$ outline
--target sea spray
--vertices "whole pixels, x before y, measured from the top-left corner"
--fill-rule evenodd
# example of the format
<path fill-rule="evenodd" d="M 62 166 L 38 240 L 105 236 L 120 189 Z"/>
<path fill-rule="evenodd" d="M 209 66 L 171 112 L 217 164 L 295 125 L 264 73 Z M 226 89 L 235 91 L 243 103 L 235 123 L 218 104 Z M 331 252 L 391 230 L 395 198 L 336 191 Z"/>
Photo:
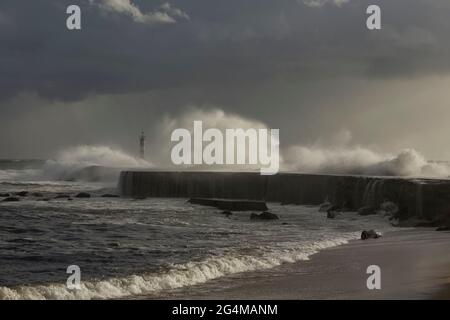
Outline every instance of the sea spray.
<path fill-rule="evenodd" d="M 56 181 L 60 180 L 73 179 L 77 172 L 85 168 L 97 166 L 97 167 L 122 169 L 129 168 L 152 168 L 153 164 L 145 160 L 136 158 L 120 150 L 115 149 L 108 146 L 86 146 L 80 146 L 72 147 L 59 151 L 54 158 L 41 163 L 39 167 L 34 167 L 30 169 L 27 167 L 4 170 L 0 170 L 0 181 Z"/>
<path fill-rule="evenodd" d="M 378 153 L 366 148 L 358 147 L 349 147 L 335 148 L 294 146 L 284 150 L 283 156 L 284 162 L 282 167 L 286 170 L 307 173 L 338 174 L 366 175 L 373 176 L 431 177 L 448 177 L 450 174 L 450 168 L 448 164 L 431 162 L 426 160 L 426 158 L 417 151 L 413 149 L 407 149 L 403 150 L 396 155 L 389 155 Z"/>

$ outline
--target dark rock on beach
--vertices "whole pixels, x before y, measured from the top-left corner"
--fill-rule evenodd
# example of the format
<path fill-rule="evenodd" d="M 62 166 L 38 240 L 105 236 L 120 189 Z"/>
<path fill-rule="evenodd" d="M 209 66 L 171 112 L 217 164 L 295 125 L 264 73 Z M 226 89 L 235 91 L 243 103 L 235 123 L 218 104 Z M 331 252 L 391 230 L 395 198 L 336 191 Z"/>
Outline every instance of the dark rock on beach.
<path fill-rule="evenodd" d="M 442 226 L 440 227 L 439 227 L 435 230 L 438 231 L 450 231 L 450 226 Z"/>
<path fill-rule="evenodd" d="M 260 214 L 253 213 L 250 215 L 250 219 L 253 220 L 278 220 L 279 218 L 277 215 L 266 211 Z"/>
<path fill-rule="evenodd" d="M 378 234 L 377 235 L 376 231 L 372 230 L 367 230 L 369 231 L 364 230 L 361 235 L 361 240 L 373 239 L 377 239 L 378 238 L 382 236 Z"/>
<path fill-rule="evenodd" d="M 16 202 L 20 201 L 20 199 L 16 197 L 9 197 L 4 199 L 3 198 L 2 202 Z"/>
<path fill-rule="evenodd" d="M 117 198 L 120 196 L 113 194 L 104 194 L 100 197 L 107 198 Z"/>
<path fill-rule="evenodd" d="M 78 194 L 74 196 L 77 198 L 90 198 L 91 196 L 90 194 L 85 192 L 80 192 L 82 193 L 78 193 Z"/>
<path fill-rule="evenodd" d="M 0 197 L 10 197 L 10 194 L 8 193 L 0 193 Z"/>

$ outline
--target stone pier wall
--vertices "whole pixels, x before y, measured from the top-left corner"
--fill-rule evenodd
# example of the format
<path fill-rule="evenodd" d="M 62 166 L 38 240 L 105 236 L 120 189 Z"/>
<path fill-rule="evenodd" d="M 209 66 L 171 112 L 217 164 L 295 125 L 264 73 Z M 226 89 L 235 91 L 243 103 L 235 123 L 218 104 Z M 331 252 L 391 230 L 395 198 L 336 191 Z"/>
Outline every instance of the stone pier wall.
<path fill-rule="evenodd" d="M 384 201 L 393 201 L 400 207 L 399 218 L 404 219 L 412 217 L 434 219 L 438 216 L 450 217 L 450 180 L 416 179 L 407 179 L 384 177 L 375 177 L 282 173 L 272 176 L 262 176 L 258 173 L 242 172 L 233 173 L 229 172 L 199 172 L 187 171 L 183 172 L 157 171 L 123 171 L 120 176 L 119 187 L 122 196 L 133 197 L 161 197 L 245 199 L 252 200 L 264 200 L 268 202 L 278 202 L 286 204 L 317 205 L 327 201 L 352 210 L 357 210 L 364 206 L 378 207 Z"/>

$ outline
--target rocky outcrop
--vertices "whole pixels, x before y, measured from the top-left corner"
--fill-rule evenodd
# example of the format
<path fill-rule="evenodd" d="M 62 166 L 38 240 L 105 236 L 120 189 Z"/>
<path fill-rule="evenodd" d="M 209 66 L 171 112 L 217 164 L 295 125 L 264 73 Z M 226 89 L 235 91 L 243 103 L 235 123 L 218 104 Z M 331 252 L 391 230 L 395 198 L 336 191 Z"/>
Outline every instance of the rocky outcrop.
<path fill-rule="evenodd" d="M 89 193 L 83 192 L 78 193 L 76 196 L 75 194 L 75 198 L 91 198 L 91 195 Z"/>
<path fill-rule="evenodd" d="M 14 195 L 21 197 L 25 197 L 27 196 L 29 192 L 25 191 L 20 191 L 22 192 L 15 192 Z"/>
<path fill-rule="evenodd" d="M 375 232 L 377 231 L 371 230 L 367 230 L 369 231 L 363 230 L 361 236 L 361 240 L 374 239 L 378 239 L 376 238 L 382 237 L 380 235 Z"/>
<path fill-rule="evenodd" d="M 264 212 L 260 214 L 253 213 L 250 215 L 250 219 L 253 220 L 278 220 L 279 218 L 277 215 L 269 212 Z"/>

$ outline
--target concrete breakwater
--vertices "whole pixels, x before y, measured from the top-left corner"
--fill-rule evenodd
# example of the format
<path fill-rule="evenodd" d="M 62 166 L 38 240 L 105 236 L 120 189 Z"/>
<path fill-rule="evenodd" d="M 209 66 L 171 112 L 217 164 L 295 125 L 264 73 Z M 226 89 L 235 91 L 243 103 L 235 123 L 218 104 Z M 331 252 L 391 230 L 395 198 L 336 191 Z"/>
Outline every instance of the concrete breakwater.
<path fill-rule="evenodd" d="M 327 201 L 349 210 L 357 210 L 366 206 L 377 208 L 384 202 L 389 201 L 394 202 L 399 208 L 397 215 L 398 219 L 407 219 L 413 217 L 421 219 L 447 221 L 450 216 L 450 180 L 422 179 L 408 179 L 389 177 L 377 177 L 281 173 L 271 176 L 262 176 L 258 173 L 248 172 L 201 172 L 187 171 L 183 172 L 157 171 L 124 171 L 120 173 L 119 190 L 122 196 L 129 197 L 159 197 L 210 198 L 263 200 L 269 202 L 280 202 L 286 204 L 311 205 L 319 205 Z"/>

